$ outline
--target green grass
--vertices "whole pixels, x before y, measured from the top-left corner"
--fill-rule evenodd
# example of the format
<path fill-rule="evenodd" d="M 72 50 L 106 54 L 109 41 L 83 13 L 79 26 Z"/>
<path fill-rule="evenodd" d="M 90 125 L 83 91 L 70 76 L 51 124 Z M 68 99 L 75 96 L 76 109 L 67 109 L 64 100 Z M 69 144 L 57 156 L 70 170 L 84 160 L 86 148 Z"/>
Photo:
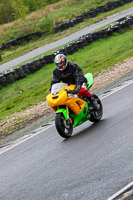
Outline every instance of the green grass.
<path fill-rule="evenodd" d="M 105 39 L 100 39 L 99 41 L 95 42 L 88 46 L 80 50 L 74 54 L 66 57 L 71 61 L 77 63 L 83 70 L 84 74 L 90 72 L 96 77 L 102 70 L 106 69 L 111 66 L 122 61 L 127 58 L 132 57 L 133 53 L 133 28 L 122 33 L 115 33 L 112 37 Z M 5 88 L 0 91 L 0 120 L 3 120 L 7 116 L 11 114 L 25 109 L 32 105 L 33 105 L 45 100 L 49 90 L 50 85 L 50 81 L 52 78 L 52 73 L 55 66 L 54 64 L 50 64 L 45 66 L 40 70 L 34 74 L 28 76 L 24 79 L 18 81 L 13 84 L 9 85 Z"/>
<path fill-rule="evenodd" d="M 111 15 L 129 8 L 133 6 L 133 2 L 124 5 L 124 6 L 120 7 L 108 12 L 99 14 L 99 15 L 93 18 L 89 19 L 87 19 L 83 22 L 77 25 L 62 32 L 55 34 L 53 33 L 52 28 L 54 23 L 58 23 L 60 22 L 67 21 L 84 12 L 90 9 L 91 8 L 96 8 L 97 6 L 104 5 L 109 0 L 102 1 L 98 0 L 96 1 L 92 0 L 88 1 L 88 0 L 79 1 L 78 2 L 74 0 L 72 1 L 66 1 L 66 4 L 62 4 L 59 8 L 54 10 L 53 12 L 52 8 L 50 13 L 45 16 L 38 19 L 37 20 L 37 16 L 33 17 L 35 18 L 31 20 L 25 19 L 24 23 L 20 21 L 15 23 L 14 23 L 13 27 L 10 27 L 5 30 L 0 27 L 1 35 L 0 39 L 0 43 L 7 41 L 13 38 L 18 36 L 27 34 L 31 32 L 38 31 L 44 31 L 47 26 L 47 24 L 51 24 L 49 25 L 49 29 L 50 33 L 38 39 L 30 41 L 29 43 L 24 43 L 18 47 L 7 50 L 1 52 L 3 60 L 0 64 L 2 64 L 16 58 L 25 54 L 41 46 L 57 40 L 69 35 L 79 30 L 89 26 Z M 55 4 L 60 6 L 60 2 Z M 65 11 L 65 14 L 61 14 Z M 51 4 L 48 8 L 50 7 L 51 8 Z M 63 6 L 66 5 L 65 7 Z"/>

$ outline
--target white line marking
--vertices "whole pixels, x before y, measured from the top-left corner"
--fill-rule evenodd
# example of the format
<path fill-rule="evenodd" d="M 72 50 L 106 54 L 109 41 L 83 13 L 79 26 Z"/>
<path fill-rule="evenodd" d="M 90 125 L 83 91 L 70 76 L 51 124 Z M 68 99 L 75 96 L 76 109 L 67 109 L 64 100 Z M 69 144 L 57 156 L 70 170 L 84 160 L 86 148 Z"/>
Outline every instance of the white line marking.
<path fill-rule="evenodd" d="M 104 99 L 119 91 L 122 89 L 123 89 L 128 86 L 132 84 L 133 84 L 133 81 L 129 81 L 127 84 L 120 86 L 116 89 L 115 87 L 114 90 L 115 88 L 114 92 L 113 89 L 109 94 L 105 94 L 105 96 L 100 99 Z M 102 96 L 102 95 L 101 94 L 101 96 Z"/>
<path fill-rule="evenodd" d="M 20 144 L 21 144 L 30 139 L 36 136 L 37 135 L 38 135 L 43 132 L 44 132 L 50 128 L 54 126 L 54 124 L 51 125 L 46 128 L 42 130 L 37 132 L 38 133 L 26 135 L 19 139 L 14 142 L 16 142 L 15 144 L 11 144 L 11 147 L 10 144 L 5 147 L 1 148 L 0 151 L 0 155 L 10 150 L 11 149 L 12 149 Z M 115 93 L 124 88 L 132 84 L 133 84 L 133 81 L 131 81 L 129 82 L 125 85 L 119 87 L 117 90 L 110 92 L 110 94 L 108 94 L 100 99 L 104 99 Z"/>
<path fill-rule="evenodd" d="M 129 190 L 133 187 L 133 182 L 132 182 L 126 186 L 112 196 L 107 199 L 108 200 L 113 200 L 118 197 L 122 194 Z"/>

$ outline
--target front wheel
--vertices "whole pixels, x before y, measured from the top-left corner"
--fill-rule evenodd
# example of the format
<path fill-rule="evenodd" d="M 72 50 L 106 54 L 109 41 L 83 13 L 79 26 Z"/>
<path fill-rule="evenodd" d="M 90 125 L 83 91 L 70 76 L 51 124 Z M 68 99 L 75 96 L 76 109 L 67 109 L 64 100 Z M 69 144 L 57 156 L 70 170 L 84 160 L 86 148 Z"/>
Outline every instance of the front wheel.
<path fill-rule="evenodd" d="M 88 120 L 92 122 L 97 122 L 101 120 L 103 113 L 103 109 L 101 101 L 97 95 L 93 94 L 91 95 L 95 100 L 96 98 L 96 100 L 99 105 L 99 109 L 98 109 L 94 111 L 90 114 L 91 116 L 92 117 Z"/>
<path fill-rule="evenodd" d="M 55 117 L 55 125 L 58 132 L 60 136 L 64 138 L 68 138 L 72 135 L 73 129 L 73 124 L 71 124 L 67 121 L 66 120 L 63 114 L 64 113 L 57 113 Z"/>

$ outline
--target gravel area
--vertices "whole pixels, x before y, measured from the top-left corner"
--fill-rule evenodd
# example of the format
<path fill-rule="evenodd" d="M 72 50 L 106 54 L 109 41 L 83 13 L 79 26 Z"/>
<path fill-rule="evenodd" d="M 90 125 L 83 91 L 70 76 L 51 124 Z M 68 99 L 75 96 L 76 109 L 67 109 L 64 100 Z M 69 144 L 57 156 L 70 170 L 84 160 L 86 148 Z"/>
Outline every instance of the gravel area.
<path fill-rule="evenodd" d="M 44 101 L 27 109 L 27 110 L 15 113 L 7 117 L 4 121 L 0 121 L 0 128 L 1 126 L 0 133 L 0 139 L 2 139 L 14 132 L 21 129 L 43 117 L 47 118 L 49 116 L 53 114 L 53 112 L 50 107 L 47 103 L 48 102 Z M 132 58 L 125 60 L 123 63 L 117 64 L 112 67 L 108 68 L 107 70 L 103 71 L 96 77 L 94 79 L 93 87 L 89 90 L 92 92 L 94 92 L 99 89 L 112 82 L 129 72 L 133 70 L 133 58 Z"/>

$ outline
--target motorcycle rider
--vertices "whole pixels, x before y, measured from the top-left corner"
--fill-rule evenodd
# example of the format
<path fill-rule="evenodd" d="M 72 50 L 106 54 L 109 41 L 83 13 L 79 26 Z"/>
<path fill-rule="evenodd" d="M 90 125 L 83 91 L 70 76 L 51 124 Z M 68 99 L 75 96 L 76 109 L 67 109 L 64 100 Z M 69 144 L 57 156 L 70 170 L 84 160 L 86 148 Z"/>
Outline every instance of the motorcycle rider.
<path fill-rule="evenodd" d="M 56 67 L 53 72 L 53 78 L 51 81 L 51 86 L 49 91 L 50 93 L 53 84 L 58 83 L 61 81 L 68 84 L 68 85 L 73 84 L 75 84 L 76 85 L 74 89 L 75 90 L 67 90 L 68 93 L 72 93 L 75 94 L 79 93 L 79 95 L 87 98 L 87 102 L 89 105 L 89 112 L 95 109 L 98 109 L 98 104 L 96 100 L 92 97 L 89 91 L 89 90 L 86 89 L 87 85 L 87 80 L 85 76 L 84 77 L 82 69 L 76 64 L 68 61 L 67 62 L 66 56 L 63 54 L 59 54 L 55 56 L 54 62 L 56 65 Z"/>

